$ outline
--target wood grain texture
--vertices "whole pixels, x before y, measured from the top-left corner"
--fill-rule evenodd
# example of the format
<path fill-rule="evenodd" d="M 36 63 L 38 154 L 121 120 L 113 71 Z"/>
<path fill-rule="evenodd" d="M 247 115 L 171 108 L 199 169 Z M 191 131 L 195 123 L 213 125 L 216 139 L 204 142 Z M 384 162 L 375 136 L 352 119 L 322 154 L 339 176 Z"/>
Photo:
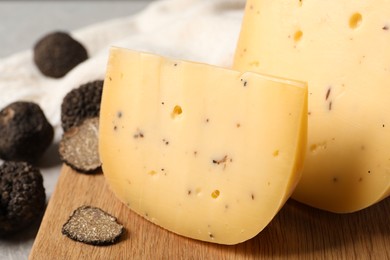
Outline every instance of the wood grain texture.
<path fill-rule="evenodd" d="M 277 258 L 322 259 L 390 259 L 390 227 L 389 223 L 390 209 L 390 199 L 385 200 L 365 210 L 350 214 L 334 214 L 308 207 L 292 200 L 288 202 L 270 224 L 256 237 L 246 242 L 233 246 L 218 245 L 185 238 L 167 231 L 149 222 L 131 211 L 115 198 L 113 194 L 109 189 L 102 174 L 90 175 L 79 174 L 64 165 L 55 192 L 50 200 L 38 234 L 29 257 L 30 260 L 41 259 L 214 259 L 254 259 Z M 101 247 L 82 244 L 69 239 L 61 234 L 61 228 L 73 210 L 82 205 L 89 205 L 96 206 L 117 217 L 127 230 L 120 242 L 114 245 Z"/>

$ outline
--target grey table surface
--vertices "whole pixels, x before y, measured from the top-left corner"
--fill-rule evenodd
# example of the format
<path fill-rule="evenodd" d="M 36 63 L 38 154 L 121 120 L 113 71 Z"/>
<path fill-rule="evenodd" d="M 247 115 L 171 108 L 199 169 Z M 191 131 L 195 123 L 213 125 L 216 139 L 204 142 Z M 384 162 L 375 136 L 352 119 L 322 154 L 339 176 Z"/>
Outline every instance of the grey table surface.
<path fill-rule="evenodd" d="M 92 24 L 119 17 L 127 16 L 138 12 L 145 8 L 152 0 L 108 1 L 45 1 L 0 1 L 0 59 L 4 58 L 15 53 L 31 48 L 38 38 L 54 30 L 60 30 L 71 31 Z M 0 260 L 15 259 L 27 259 L 39 228 L 39 223 L 22 232 L 5 238 L 0 238 Z M 45 158 L 46 164 L 42 165 L 44 180 L 44 185 L 49 198 L 55 187 L 61 168 L 61 162 L 58 160 L 55 143 L 49 149 Z"/>

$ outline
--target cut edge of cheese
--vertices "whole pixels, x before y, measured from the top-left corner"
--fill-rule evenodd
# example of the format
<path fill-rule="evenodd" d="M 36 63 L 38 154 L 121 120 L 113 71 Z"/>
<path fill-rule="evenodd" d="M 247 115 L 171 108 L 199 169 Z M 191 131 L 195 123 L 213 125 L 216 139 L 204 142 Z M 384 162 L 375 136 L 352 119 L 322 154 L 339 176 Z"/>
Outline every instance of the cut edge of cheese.
<path fill-rule="evenodd" d="M 290 196 L 300 178 L 303 165 L 307 134 L 307 88 L 306 83 L 247 72 L 241 72 L 200 63 L 171 59 L 152 54 L 111 47 L 102 97 L 99 133 L 99 151 L 105 178 L 114 194 L 132 210 L 151 222 L 177 234 L 199 240 L 222 244 L 237 244 L 253 237 L 266 227 Z"/>

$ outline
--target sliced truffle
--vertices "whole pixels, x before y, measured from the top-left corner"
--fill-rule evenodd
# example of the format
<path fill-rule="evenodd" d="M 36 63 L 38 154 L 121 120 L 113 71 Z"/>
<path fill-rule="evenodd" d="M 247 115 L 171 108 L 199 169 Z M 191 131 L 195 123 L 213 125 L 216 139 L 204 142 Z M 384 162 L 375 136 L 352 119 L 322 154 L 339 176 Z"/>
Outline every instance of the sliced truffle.
<path fill-rule="evenodd" d="M 19 101 L 10 104 L 0 111 L 0 158 L 5 160 L 20 161 L 34 162 L 38 160 L 49 146 L 53 140 L 54 132 L 53 128 L 48 121 L 39 105 L 32 102 L 25 102 Z"/>
<path fill-rule="evenodd" d="M 39 169 L 34 167 L 30 164 L 25 162 L 11 162 L 6 161 L 0 167 L 0 190 L 1 194 L 0 209 L 0 236 L 2 236 L 13 233 L 30 225 L 39 219 L 42 215 L 44 211 L 46 202 L 45 190 L 43 184 L 43 179 Z"/>
<path fill-rule="evenodd" d="M 46 76 L 54 78 L 60 78 L 67 74 L 71 70 L 79 64 L 88 58 L 87 52 L 83 45 L 73 38 L 68 34 L 64 32 L 53 32 L 40 39 L 34 46 L 34 61 L 39 70 Z"/>
<path fill-rule="evenodd" d="M 84 243 L 94 245 L 108 245 L 116 243 L 125 230 L 122 224 L 117 223 L 117 219 L 111 215 L 96 207 L 88 206 L 81 206 L 74 211 L 62 228 L 62 233 L 73 240 Z"/>
<path fill-rule="evenodd" d="M 99 119 L 95 117 L 87 119 L 79 126 L 74 127 L 65 132 L 63 135 L 59 145 L 59 150 L 60 156 L 64 163 L 68 165 L 72 168 L 80 172 L 87 173 L 95 172 L 100 168 L 101 164 L 99 156 L 98 147 L 98 137 Z"/>
<path fill-rule="evenodd" d="M 84 119 L 99 116 L 101 99 L 103 86 L 103 80 L 97 80 L 82 85 L 79 87 L 70 91 L 64 98 L 61 107 L 61 121 L 64 131 L 66 131 L 72 127 L 81 124 Z"/>

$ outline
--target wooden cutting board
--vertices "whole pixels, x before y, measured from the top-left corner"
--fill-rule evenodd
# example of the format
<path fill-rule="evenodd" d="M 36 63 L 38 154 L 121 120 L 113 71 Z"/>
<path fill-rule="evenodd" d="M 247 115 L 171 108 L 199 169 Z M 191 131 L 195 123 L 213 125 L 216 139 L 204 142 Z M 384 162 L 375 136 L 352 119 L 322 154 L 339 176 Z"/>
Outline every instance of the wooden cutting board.
<path fill-rule="evenodd" d="M 351 214 L 333 214 L 308 207 L 292 200 L 287 203 L 267 228 L 254 238 L 246 242 L 233 246 L 226 246 L 197 241 L 185 238 L 169 232 L 149 222 L 132 212 L 117 200 L 107 186 L 103 174 L 87 175 L 78 173 L 64 165 L 54 193 L 51 198 L 31 252 L 29 259 L 172 259 L 259 259 L 263 258 L 352 259 L 390 259 L 390 199 L 385 200 L 365 210 Z M 82 205 L 89 205 L 96 206 L 117 217 L 127 230 L 120 242 L 111 246 L 93 246 L 80 243 L 69 239 L 61 234 L 61 228 L 73 210 Z"/>

